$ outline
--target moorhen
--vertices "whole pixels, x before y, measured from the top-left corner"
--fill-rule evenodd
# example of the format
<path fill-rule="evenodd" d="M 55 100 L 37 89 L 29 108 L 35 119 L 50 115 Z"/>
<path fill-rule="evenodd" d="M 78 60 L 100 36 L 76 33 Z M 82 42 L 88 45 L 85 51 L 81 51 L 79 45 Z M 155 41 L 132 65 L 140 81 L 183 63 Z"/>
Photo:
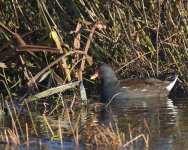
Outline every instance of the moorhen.
<path fill-rule="evenodd" d="M 147 78 L 135 79 L 137 78 L 132 79 L 128 79 L 120 81 L 117 77 L 115 73 L 110 66 L 106 64 L 102 64 L 95 72 L 91 77 L 91 79 L 99 78 L 101 82 L 101 100 L 102 102 L 106 102 L 112 99 L 117 98 L 133 99 L 138 98 L 149 98 L 166 97 L 174 86 L 178 78 L 178 76 L 176 76 L 174 80 L 172 82 L 168 81 L 163 81 L 158 79 L 152 78 Z"/>

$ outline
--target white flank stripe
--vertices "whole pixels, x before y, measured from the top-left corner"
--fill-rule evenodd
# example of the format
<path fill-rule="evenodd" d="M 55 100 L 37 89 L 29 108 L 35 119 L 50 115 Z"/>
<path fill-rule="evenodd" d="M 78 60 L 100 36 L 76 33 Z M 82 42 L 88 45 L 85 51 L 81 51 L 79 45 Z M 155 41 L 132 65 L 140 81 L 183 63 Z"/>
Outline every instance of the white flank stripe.
<path fill-rule="evenodd" d="M 123 86 L 125 87 L 121 87 L 127 89 L 131 87 L 129 87 Z"/>
<path fill-rule="evenodd" d="M 143 89 L 142 92 L 147 91 L 146 89 Z"/>

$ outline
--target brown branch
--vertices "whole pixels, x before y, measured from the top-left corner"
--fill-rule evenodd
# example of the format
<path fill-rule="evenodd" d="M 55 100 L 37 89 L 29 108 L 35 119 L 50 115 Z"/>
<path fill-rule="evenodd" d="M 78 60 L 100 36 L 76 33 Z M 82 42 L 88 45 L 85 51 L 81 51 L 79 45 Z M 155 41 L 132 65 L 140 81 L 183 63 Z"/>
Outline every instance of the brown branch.
<path fill-rule="evenodd" d="M 93 36 L 96 28 L 103 29 L 101 28 L 106 28 L 106 27 L 102 21 L 97 21 L 91 31 L 89 35 L 89 37 L 86 44 L 85 49 L 86 50 L 84 50 L 86 55 L 87 55 L 91 42 Z M 84 54 L 82 60 L 81 65 L 79 70 L 79 74 L 81 77 L 81 81 L 82 79 L 82 72 L 84 71 L 85 65 L 85 56 Z M 90 65 L 92 65 L 92 61 L 89 61 L 89 58 L 88 61 Z"/>
<path fill-rule="evenodd" d="M 31 52 L 31 51 L 35 52 L 38 51 L 42 51 L 54 53 L 59 53 L 62 51 L 57 48 L 54 48 L 42 46 L 32 45 L 26 45 L 24 46 L 18 46 L 16 49 L 16 51 L 26 51 Z"/>
<path fill-rule="evenodd" d="M 63 59 L 61 58 L 66 58 L 67 56 L 77 53 L 86 55 L 85 54 L 85 53 L 81 51 L 75 50 L 77 51 L 70 51 L 67 53 L 62 55 L 57 59 L 51 63 L 42 70 L 35 75 L 30 81 L 28 81 L 27 85 L 30 86 L 31 86 L 35 83 L 37 79 L 49 69 L 60 61 Z"/>

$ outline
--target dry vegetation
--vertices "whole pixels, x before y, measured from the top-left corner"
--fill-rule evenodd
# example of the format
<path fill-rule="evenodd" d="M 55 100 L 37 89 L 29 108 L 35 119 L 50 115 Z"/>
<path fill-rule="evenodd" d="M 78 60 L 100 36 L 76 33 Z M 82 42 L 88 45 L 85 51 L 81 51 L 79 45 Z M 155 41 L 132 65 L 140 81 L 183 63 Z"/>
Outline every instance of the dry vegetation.
<path fill-rule="evenodd" d="M 84 89 L 82 84 L 73 81 L 80 81 L 84 80 L 85 87 L 88 87 L 92 83 L 88 82 L 92 68 L 91 65 L 100 62 L 106 62 L 115 68 L 119 76 L 128 77 L 141 77 L 148 76 L 159 77 L 170 73 L 171 74 L 179 73 L 184 87 L 188 82 L 187 74 L 188 54 L 188 2 L 185 0 L 148 0 L 137 1 L 103 0 L 95 0 L 91 1 L 85 0 L 79 0 L 75 1 L 71 0 L 64 1 L 54 0 L 55 1 L 47 0 L 43 1 L 27 0 L 18 1 L 12 0 L 1 0 L 0 3 L 0 69 L 0 99 L 9 102 L 17 99 L 21 102 L 27 98 L 27 101 L 34 101 L 42 97 L 50 96 L 55 93 L 60 93 L 65 90 L 79 85 L 81 89 L 81 99 L 85 100 Z M 95 131 L 100 131 L 101 135 L 95 133 L 95 137 L 88 137 L 88 140 L 98 144 L 104 140 L 109 144 L 123 146 L 119 139 L 119 133 L 116 134 L 111 127 L 106 127 L 102 125 Z M 3 141 L 16 141 L 15 144 L 20 144 L 19 137 L 16 132 L 16 128 L 3 130 L 1 135 Z M 62 95 L 58 94 L 51 98 L 60 99 Z M 138 135 L 146 141 L 148 139 L 143 135 Z M 61 90 L 57 89 L 58 85 L 62 85 Z M 76 106 L 72 101 L 70 107 Z M 35 92 L 40 94 L 33 97 Z M 50 127 L 45 118 L 48 129 Z M 73 100 L 80 99 L 76 96 Z M 39 92 L 43 91 L 42 96 Z M 78 133 L 73 136 L 76 138 Z M 72 133 L 75 133 L 73 128 Z"/>

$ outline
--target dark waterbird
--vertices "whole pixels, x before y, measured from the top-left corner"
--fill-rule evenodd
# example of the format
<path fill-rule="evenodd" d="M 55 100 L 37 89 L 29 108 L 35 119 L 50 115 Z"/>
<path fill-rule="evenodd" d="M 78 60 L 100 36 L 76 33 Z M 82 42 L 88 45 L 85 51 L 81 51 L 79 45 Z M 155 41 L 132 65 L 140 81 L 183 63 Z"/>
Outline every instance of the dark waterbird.
<path fill-rule="evenodd" d="M 106 64 L 103 64 L 99 66 L 99 67 L 92 76 L 91 79 L 99 78 L 101 82 L 101 100 L 102 102 L 106 102 L 110 100 L 116 98 L 114 99 L 120 98 L 127 99 L 144 98 L 148 98 L 167 97 L 174 86 L 178 78 L 178 75 L 176 75 L 174 80 L 172 81 L 164 81 L 154 78 L 139 78 L 141 79 L 133 78 L 135 79 L 118 80 L 118 79 L 115 73 L 110 66 Z"/>

